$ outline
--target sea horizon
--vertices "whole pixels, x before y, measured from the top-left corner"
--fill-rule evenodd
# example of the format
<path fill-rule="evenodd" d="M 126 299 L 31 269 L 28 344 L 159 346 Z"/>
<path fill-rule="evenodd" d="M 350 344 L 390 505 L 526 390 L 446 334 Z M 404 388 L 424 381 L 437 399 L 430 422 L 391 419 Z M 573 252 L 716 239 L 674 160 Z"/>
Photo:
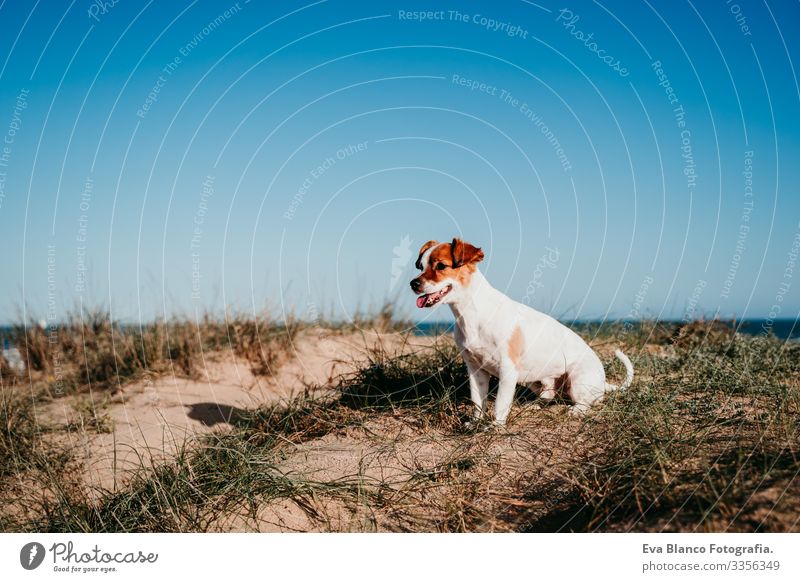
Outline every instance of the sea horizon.
<path fill-rule="evenodd" d="M 743 319 L 727 318 L 716 318 L 722 323 L 729 324 L 739 333 L 750 336 L 765 335 L 771 335 L 777 338 L 787 340 L 800 340 L 800 320 L 789 318 L 770 319 L 766 318 L 747 318 Z M 693 322 L 712 321 L 712 318 L 699 318 L 690 320 L 666 318 L 662 319 L 641 318 L 637 319 L 624 318 L 618 319 L 588 319 L 559 319 L 559 321 L 579 330 L 589 327 L 607 324 L 635 324 L 641 322 L 659 323 L 671 325 L 688 324 Z M 435 335 L 452 331 L 455 321 L 443 319 L 432 321 L 411 321 L 412 326 L 406 330 L 413 330 L 414 335 L 423 336 Z M 0 337 L 7 338 L 18 324 L 2 324 L 0 328 Z M 150 324 L 152 321 L 142 323 L 125 321 L 118 323 L 119 327 L 126 328 Z M 63 322 L 57 322 L 56 327 L 63 325 Z M 333 325 L 344 322 L 332 321 Z"/>

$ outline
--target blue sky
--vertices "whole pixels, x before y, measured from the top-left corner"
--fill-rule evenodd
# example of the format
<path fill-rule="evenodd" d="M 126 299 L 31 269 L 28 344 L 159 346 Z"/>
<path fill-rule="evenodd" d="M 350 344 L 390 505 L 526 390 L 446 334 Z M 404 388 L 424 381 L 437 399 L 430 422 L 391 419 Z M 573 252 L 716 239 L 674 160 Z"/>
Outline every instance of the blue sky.
<path fill-rule="evenodd" d="M 800 93 L 795 66 L 800 55 L 800 3 L 794 2 L 369 2 L 132 2 L 6 2 L 0 4 L 0 226 L 4 245 L 0 298 L 0 321 L 13 321 L 19 313 L 60 318 L 80 305 L 110 307 L 116 318 L 129 321 L 209 309 L 346 318 L 391 300 L 405 316 L 448 319 L 450 310 L 417 311 L 407 286 L 417 249 L 424 241 L 461 236 L 488 251 L 483 269 L 493 284 L 516 299 L 563 318 L 724 316 L 797 318 L 800 307 L 800 267 L 794 263 L 800 241 Z"/>

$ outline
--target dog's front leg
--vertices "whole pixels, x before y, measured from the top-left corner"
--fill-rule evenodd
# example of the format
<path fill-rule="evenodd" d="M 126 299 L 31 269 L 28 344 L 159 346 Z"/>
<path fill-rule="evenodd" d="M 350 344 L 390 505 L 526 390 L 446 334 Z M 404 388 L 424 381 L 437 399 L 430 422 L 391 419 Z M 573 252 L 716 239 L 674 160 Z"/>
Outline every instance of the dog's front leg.
<path fill-rule="evenodd" d="M 510 411 L 514 398 L 517 382 L 519 375 L 516 367 L 509 363 L 503 365 L 500 372 L 498 394 L 495 403 L 495 424 L 499 426 L 504 426 Z"/>
<path fill-rule="evenodd" d="M 465 357 L 468 370 L 471 398 L 475 406 L 473 413 L 473 421 L 478 421 L 484 418 L 486 412 L 490 375 L 469 357 Z"/>

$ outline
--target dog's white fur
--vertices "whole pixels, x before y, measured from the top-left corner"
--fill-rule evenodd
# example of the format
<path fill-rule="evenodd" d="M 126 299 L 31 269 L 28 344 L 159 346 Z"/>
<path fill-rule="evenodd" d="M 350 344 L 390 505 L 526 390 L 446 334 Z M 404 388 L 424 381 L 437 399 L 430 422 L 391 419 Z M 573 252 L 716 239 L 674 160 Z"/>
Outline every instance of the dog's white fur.
<path fill-rule="evenodd" d="M 474 415 L 475 420 L 483 419 L 487 412 L 487 398 L 490 375 L 499 378 L 498 394 L 495 404 L 495 424 L 503 426 L 508 418 L 517 384 L 535 388 L 541 385 L 540 398 L 548 401 L 555 397 L 558 389 L 563 387 L 574 404 L 572 412 L 584 412 L 607 392 L 619 387 L 606 382 L 604 368 L 598 356 L 580 336 L 550 316 L 513 300 L 491 285 L 475 266 L 467 285 L 462 285 L 456 274 L 434 284 L 421 276 L 415 292 L 425 295 L 438 292 L 452 284 L 452 289 L 439 301 L 449 305 L 456 319 L 455 340 L 468 368 L 471 397 L 476 407 Z M 631 362 L 619 349 L 614 352 L 626 369 L 626 377 L 620 388 L 626 388 L 632 383 L 634 372 Z M 432 253 L 442 244 L 455 246 L 456 240 L 451 243 L 439 243 L 425 250 L 418 260 L 424 275 Z"/>

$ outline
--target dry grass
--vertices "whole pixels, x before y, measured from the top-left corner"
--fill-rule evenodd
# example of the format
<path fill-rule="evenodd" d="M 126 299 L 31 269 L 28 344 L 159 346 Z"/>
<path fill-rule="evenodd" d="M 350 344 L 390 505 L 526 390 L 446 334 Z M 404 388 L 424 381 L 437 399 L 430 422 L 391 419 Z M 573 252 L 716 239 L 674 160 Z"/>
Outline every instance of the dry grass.
<path fill-rule="evenodd" d="M 49 472 L 48 493 L 29 504 L 25 514 L 2 515 L 4 529 L 31 531 L 200 531 L 262 527 L 266 513 L 283 511 L 286 503 L 302 514 L 302 529 L 346 531 L 797 531 L 800 506 L 798 431 L 800 424 L 800 344 L 741 336 L 712 321 L 682 328 L 645 322 L 582 329 L 600 349 L 621 345 L 635 362 L 637 377 L 630 389 L 613 394 L 583 418 L 570 417 L 563 403 L 541 407 L 532 394 L 521 391 L 507 430 L 467 431 L 461 427 L 469 411 L 465 371 L 448 336 L 430 349 L 398 357 L 376 349 L 367 364 L 343 378 L 327 398 L 304 397 L 288 404 L 237 413 L 228 432 L 189 441 L 176 458 L 153 469 L 143 468 L 127 486 L 115 492 L 88 492 L 63 472 Z M 23 408 L 13 408 L 4 447 L 35 449 Z M 243 336 L 254 338 L 253 328 L 240 327 Z M 13 493 L 5 492 L 0 500 L 13 503 Z M 623 372 L 615 367 L 608 374 L 617 379 Z"/>
<path fill-rule="evenodd" d="M 116 325 L 108 312 L 97 311 L 68 316 L 66 322 L 52 328 L 44 328 L 33 322 L 13 326 L 12 336 L 35 383 L 43 384 L 52 398 L 90 389 L 115 390 L 130 382 L 166 374 L 189 377 L 198 377 L 202 368 L 202 357 L 205 352 L 228 351 L 248 361 L 255 374 L 268 375 L 280 362 L 299 327 L 293 320 L 277 323 L 237 315 L 218 320 L 206 315 L 198 321 L 181 320 L 159 321 L 144 325 Z"/>

